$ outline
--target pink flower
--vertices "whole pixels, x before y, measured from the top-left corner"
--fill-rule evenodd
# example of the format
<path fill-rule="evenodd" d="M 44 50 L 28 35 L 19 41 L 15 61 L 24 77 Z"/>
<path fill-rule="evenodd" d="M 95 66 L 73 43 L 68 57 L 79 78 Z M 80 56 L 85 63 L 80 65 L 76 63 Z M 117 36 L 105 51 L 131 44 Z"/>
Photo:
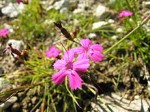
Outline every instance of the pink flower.
<path fill-rule="evenodd" d="M 133 13 L 127 10 L 123 10 L 118 16 L 120 18 L 125 17 L 132 16 Z"/>
<path fill-rule="evenodd" d="M 97 44 L 92 44 L 91 40 L 87 39 L 83 39 L 80 41 L 81 47 L 79 47 L 73 48 L 74 52 L 77 54 L 79 54 L 78 59 L 78 60 L 87 59 L 89 56 L 94 62 L 98 62 L 103 60 L 102 59 L 104 58 L 104 55 L 100 53 L 103 51 L 103 47 L 101 45 Z"/>
<path fill-rule="evenodd" d="M 53 57 L 57 57 L 61 51 L 54 46 L 51 46 L 48 51 L 46 51 L 45 55 L 46 53 L 46 57 L 50 58 Z"/>
<path fill-rule="evenodd" d="M 66 51 L 64 54 L 63 59 L 56 61 L 53 66 L 54 66 L 54 69 L 59 70 L 60 70 L 59 72 L 55 73 L 52 77 L 53 82 L 56 84 L 62 84 L 60 83 L 64 82 L 66 76 L 67 76 L 69 80 L 69 84 L 70 88 L 74 90 L 78 88 L 81 88 L 83 80 L 80 77 L 78 73 L 79 72 L 83 72 L 87 71 L 88 68 L 90 64 L 89 65 L 89 60 L 87 59 L 83 59 L 79 61 L 75 61 L 74 63 L 74 51 L 72 50 L 68 50 L 70 51 Z"/>
<path fill-rule="evenodd" d="M 16 0 L 16 1 L 19 5 L 22 1 L 23 0 Z"/>
<path fill-rule="evenodd" d="M 9 34 L 9 30 L 6 28 L 4 28 L 0 30 L 0 36 L 6 37 L 4 36 L 7 36 Z"/>

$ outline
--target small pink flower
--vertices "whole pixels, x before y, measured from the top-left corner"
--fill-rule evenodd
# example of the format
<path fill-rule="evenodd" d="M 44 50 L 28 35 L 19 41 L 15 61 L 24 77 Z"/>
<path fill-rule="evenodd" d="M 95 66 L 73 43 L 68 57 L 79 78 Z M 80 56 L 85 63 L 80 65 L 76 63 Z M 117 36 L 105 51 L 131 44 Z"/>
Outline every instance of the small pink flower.
<path fill-rule="evenodd" d="M 16 1 L 19 5 L 22 1 L 23 0 L 16 0 Z"/>
<path fill-rule="evenodd" d="M 6 37 L 4 36 L 7 36 L 9 34 L 9 30 L 6 28 L 4 28 L 0 30 L 0 36 Z"/>
<path fill-rule="evenodd" d="M 74 62 L 74 51 L 72 50 L 68 50 L 70 51 L 66 51 L 64 54 L 63 59 L 56 61 L 53 66 L 54 66 L 54 69 L 59 70 L 60 70 L 59 72 L 55 73 L 52 77 L 53 82 L 56 84 L 62 84 L 60 83 L 64 82 L 66 76 L 67 76 L 69 80 L 69 84 L 70 88 L 74 90 L 78 88 L 81 88 L 83 80 L 80 77 L 78 73 L 79 72 L 83 72 L 87 71 L 88 68 L 90 64 L 89 65 L 89 60 L 87 59 L 83 59 L 79 61 L 79 60 Z"/>
<path fill-rule="evenodd" d="M 46 57 L 50 58 L 53 57 L 57 57 L 61 51 L 54 46 L 51 46 L 48 51 L 46 51 L 45 55 L 46 53 Z"/>
<path fill-rule="evenodd" d="M 125 17 L 132 16 L 133 13 L 127 10 L 122 10 L 120 14 L 117 16 L 120 18 Z"/>
<path fill-rule="evenodd" d="M 83 39 L 80 41 L 81 47 L 79 47 L 73 48 L 74 52 L 77 54 L 79 54 L 78 59 L 78 60 L 87 59 L 89 56 L 94 62 L 98 62 L 103 60 L 102 59 L 104 58 L 104 55 L 100 53 L 103 51 L 103 47 L 101 45 L 97 44 L 92 44 L 91 40 L 87 39 Z"/>

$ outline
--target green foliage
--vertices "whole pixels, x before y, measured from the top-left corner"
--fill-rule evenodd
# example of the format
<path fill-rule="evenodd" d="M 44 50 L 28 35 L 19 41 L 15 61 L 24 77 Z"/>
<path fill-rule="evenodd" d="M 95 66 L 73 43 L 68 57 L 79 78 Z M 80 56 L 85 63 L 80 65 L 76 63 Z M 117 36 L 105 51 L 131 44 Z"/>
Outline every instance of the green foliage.
<path fill-rule="evenodd" d="M 42 39 L 45 38 L 46 34 L 46 25 L 44 23 L 43 9 L 42 8 L 40 4 L 39 5 L 39 0 L 32 0 L 32 2 L 26 6 L 25 7 L 25 8 L 21 14 L 20 14 L 19 18 L 15 21 L 16 27 L 15 26 L 16 34 L 13 36 L 16 38 L 20 38 L 27 42 L 30 42 L 38 38 Z"/>
<path fill-rule="evenodd" d="M 129 77 L 135 78 L 133 79 L 138 81 L 130 81 L 130 83 L 134 84 L 133 90 L 130 91 L 134 92 L 132 91 L 138 91 L 135 89 L 139 88 L 139 85 L 137 85 L 137 82 L 142 85 L 142 83 L 140 82 L 138 82 L 140 78 L 140 76 L 145 77 L 148 75 L 146 73 L 144 74 L 133 72 L 132 72 L 136 65 L 137 66 L 138 66 L 141 72 L 143 70 L 145 66 L 147 67 L 148 62 L 149 64 L 150 55 L 149 51 L 150 47 L 150 32 L 147 31 L 149 27 L 147 25 L 143 25 L 148 23 L 143 23 L 144 20 L 142 16 L 138 14 L 139 10 L 139 2 L 136 0 L 126 0 L 122 1 L 116 0 L 116 5 L 115 10 L 118 10 L 118 12 L 121 12 L 121 10 L 128 10 L 134 13 L 133 14 L 131 17 L 126 17 L 121 19 L 121 24 L 119 24 L 123 27 L 124 31 L 119 38 L 120 39 L 117 39 L 115 44 L 114 44 L 109 48 L 106 51 L 110 57 L 110 63 L 111 63 L 116 67 L 118 63 L 119 65 L 119 67 L 117 68 L 121 67 L 122 69 L 116 69 L 115 74 L 116 78 L 113 82 L 116 88 L 118 88 L 118 84 L 120 83 L 124 83 L 125 86 L 126 84 L 123 79 Z M 145 91 L 149 91 L 146 89 L 145 87 Z M 147 94 L 147 92 L 142 93 L 145 94 Z M 109 51 L 111 48 L 112 52 Z M 135 94 L 137 93 L 133 93 L 131 94 Z M 127 72 L 124 71 L 127 70 Z M 124 69 L 123 71 L 121 70 Z"/>
<path fill-rule="evenodd" d="M 101 71 L 102 63 L 98 64 L 92 64 L 91 67 L 85 77 L 82 77 L 88 82 L 97 85 L 100 78 L 104 82 L 109 81 L 113 83 L 113 87 L 118 91 L 119 84 L 122 83 L 125 85 L 127 84 L 123 82 L 126 77 L 136 77 L 132 76 L 136 73 L 131 73 L 129 72 L 135 66 L 145 66 L 149 64 L 150 56 L 150 32 L 146 31 L 144 25 L 138 26 L 142 21 L 142 19 L 138 13 L 139 9 L 138 0 L 116 0 L 114 8 L 118 13 L 122 10 L 126 9 L 133 12 L 133 16 L 122 19 L 116 27 L 123 26 L 124 32 L 120 34 L 115 33 L 115 28 L 111 27 L 109 24 L 95 30 L 92 30 L 92 24 L 99 20 L 92 16 L 87 14 L 73 14 L 70 12 L 63 14 L 56 10 L 52 9 L 48 11 L 44 10 L 39 3 L 39 0 L 32 0 L 32 2 L 26 6 L 22 13 L 20 14 L 18 19 L 14 22 L 15 30 L 13 37 L 19 39 L 23 39 L 30 47 L 29 56 L 29 60 L 25 62 L 26 70 L 20 72 L 21 77 L 14 81 L 32 85 L 27 87 L 27 89 L 32 86 L 40 99 L 32 110 L 33 111 L 38 107 L 44 106 L 46 112 L 75 112 L 79 110 L 82 111 L 83 109 L 86 110 L 90 104 L 82 104 L 85 99 L 90 101 L 94 93 L 93 89 L 89 87 L 73 91 L 68 88 L 67 80 L 61 85 L 54 85 L 51 79 L 52 75 L 56 72 L 53 68 L 53 64 L 57 59 L 46 59 L 45 52 L 48 46 L 43 45 L 47 42 L 46 39 L 50 39 L 51 40 L 56 39 L 61 40 L 61 38 L 57 38 L 58 32 L 54 27 L 53 22 L 58 21 L 62 21 L 63 26 L 71 33 L 74 31 L 74 27 L 79 27 L 77 39 L 84 38 L 90 33 L 93 32 L 98 35 L 95 39 L 97 42 L 104 41 L 104 44 L 107 43 L 105 53 L 107 53 L 104 62 L 108 61 L 107 62 Z M 120 38 L 112 41 L 111 36 L 115 34 Z M 64 45 L 65 41 L 67 43 L 65 48 L 75 45 L 65 40 Z M 116 69 L 109 74 L 109 69 L 115 67 Z M 78 20 L 76 25 L 73 20 Z M 128 72 L 122 71 L 124 70 L 129 70 Z M 97 78 L 98 74 L 101 76 Z M 114 76 L 108 76 L 111 74 Z M 92 82 L 92 78 L 95 80 Z M 136 85 L 135 81 L 133 85 Z M 58 46 L 61 48 L 63 46 Z M 91 97 L 86 97 L 89 95 Z M 40 55 L 37 53 L 40 52 Z M 22 88 L 25 89 L 25 87 Z"/>
<path fill-rule="evenodd" d="M 52 9 L 48 11 L 46 17 L 47 19 L 51 19 L 53 21 L 61 21 L 67 19 L 67 16 L 69 15 L 61 13 L 58 11 L 54 9 Z"/>

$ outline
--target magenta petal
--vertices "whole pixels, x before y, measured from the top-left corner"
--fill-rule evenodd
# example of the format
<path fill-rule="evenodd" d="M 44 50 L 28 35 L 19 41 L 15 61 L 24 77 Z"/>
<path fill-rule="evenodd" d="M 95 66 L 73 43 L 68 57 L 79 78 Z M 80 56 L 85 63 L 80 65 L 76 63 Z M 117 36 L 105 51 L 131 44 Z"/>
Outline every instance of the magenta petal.
<path fill-rule="evenodd" d="M 75 54 L 80 54 L 84 52 L 84 51 L 83 47 L 77 47 L 70 49 L 73 50 Z"/>
<path fill-rule="evenodd" d="M 95 50 L 101 52 L 103 51 L 103 47 L 101 45 L 97 44 L 94 44 L 90 46 L 91 51 L 92 50 Z"/>
<path fill-rule="evenodd" d="M 53 73 L 52 80 L 55 84 L 61 84 L 65 79 L 66 75 L 66 71 L 62 70 L 58 72 L 54 74 Z"/>
<path fill-rule="evenodd" d="M 88 54 L 86 53 L 81 53 L 83 54 L 79 54 L 77 58 L 77 60 L 88 59 Z"/>
<path fill-rule="evenodd" d="M 72 50 L 68 50 L 70 51 L 66 51 L 64 54 L 64 56 L 63 56 L 65 61 L 68 62 L 70 62 L 68 61 L 72 62 L 74 58 L 74 51 Z"/>
<path fill-rule="evenodd" d="M 45 52 L 47 58 L 48 58 L 52 57 L 51 52 L 47 51 L 46 50 L 46 54 Z"/>
<path fill-rule="evenodd" d="M 122 10 L 122 12 L 117 16 L 121 18 L 123 17 L 132 16 L 133 13 L 127 10 Z"/>
<path fill-rule="evenodd" d="M 88 48 L 91 44 L 91 40 L 87 39 L 82 39 L 80 42 L 83 47 Z"/>
<path fill-rule="evenodd" d="M 95 51 L 95 52 L 89 54 L 90 58 L 95 62 L 99 62 L 103 60 L 102 59 L 104 58 L 104 55 L 100 53 Z"/>
<path fill-rule="evenodd" d="M 50 58 L 53 57 L 57 57 L 59 54 L 60 52 L 61 51 L 54 46 L 51 46 L 47 52 L 46 50 L 46 57 Z"/>
<path fill-rule="evenodd" d="M 82 84 L 82 80 L 83 81 L 78 74 L 74 71 L 73 71 L 68 74 L 69 80 L 69 84 L 70 88 L 74 90 L 78 88 L 81 88 Z"/>
<path fill-rule="evenodd" d="M 9 30 L 6 28 L 2 29 L 0 31 L 0 36 L 5 36 L 9 34 Z"/>
<path fill-rule="evenodd" d="M 54 63 L 53 67 L 54 65 L 54 69 L 59 70 L 64 69 L 66 64 L 66 61 L 62 60 L 58 60 Z"/>
<path fill-rule="evenodd" d="M 74 70 L 77 71 L 83 72 L 87 71 L 88 67 L 90 66 L 89 61 L 89 59 L 83 59 L 81 60 L 80 60 L 76 62 L 74 62 L 73 67 Z"/>

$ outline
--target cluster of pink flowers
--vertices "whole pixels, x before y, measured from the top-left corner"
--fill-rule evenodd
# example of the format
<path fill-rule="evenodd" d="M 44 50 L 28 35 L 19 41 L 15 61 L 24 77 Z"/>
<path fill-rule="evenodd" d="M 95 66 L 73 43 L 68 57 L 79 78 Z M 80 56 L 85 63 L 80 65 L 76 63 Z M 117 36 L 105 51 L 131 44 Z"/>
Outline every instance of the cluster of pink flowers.
<path fill-rule="evenodd" d="M 9 30 L 6 28 L 4 28 L 0 30 L 0 36 L 4 37 L 8 35 L 9 34 Z"/>
<path fill-rule="evenodd" d="M 132 16 L 133 13 L 127 10 L 122 10 L 120 14 L 117 16 L 120 18 L 131 16 Z"/>
<path fill-rule="evenodd" d="M 59 70 L 60 71 L 52 75 L 52 81 L 56 84 L 60 84 L 64 82 L 66 76 L 67 76 L 69 80 L 69 84 L 70 88 L 74 90 L 78 88 L 81 88 L 83 80 L 81 78 L 79 73 L 86 72 L 90 65 L 90 59 L 94 61 L 95 62 L 101 62 L 104 57 L 103 53 L 102 55 L 103 47 L 101 45 L 97 44 L 92 44 L 91 40 L 87 39 L 83 39 L 80 41 L 81 47 L 79 47 L 73 48 L 65 52 L 62 58 L 62 59 L 57 60 L 53 65 L 55 70 Z M 54 46 L 51 46 L 53 47 L 50 47 L 49 51 L 46 51 L 46 57 L 50 58 L 51 57 L 57 57 L 59 54 L 60 52 L 61 51 Z"/>

